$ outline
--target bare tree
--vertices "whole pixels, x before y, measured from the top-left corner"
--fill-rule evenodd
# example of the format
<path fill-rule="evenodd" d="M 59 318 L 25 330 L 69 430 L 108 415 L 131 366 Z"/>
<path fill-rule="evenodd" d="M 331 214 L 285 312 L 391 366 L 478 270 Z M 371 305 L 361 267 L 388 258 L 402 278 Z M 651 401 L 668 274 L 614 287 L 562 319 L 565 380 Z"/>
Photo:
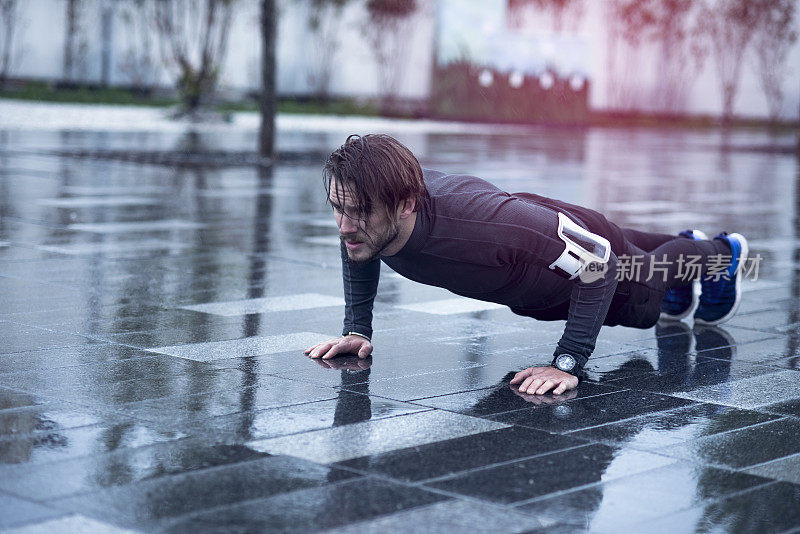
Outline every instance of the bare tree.
<path fill-rule="evenodd" d="M 17 10 L 18 5 L 16 0 L 0 0 L 0 89 L 4 88 L 11 68 L 12 52 L 15 30 L 19 21 L 19 16 Z"/>
<path fill-rule="evenodd" d="M 155 13 L 155 0 L 126 0 L 121 6 L 121 18 L 125 26 L 130 45 L 123 54 L 119 67 L 120 71 L 127 75 L 134 89 L 141 91 L 145 91 L 154 85 L 158 70 L 158 66 L 155 56 L 155 41 L 153 33 L 156 18 Z"/>
<path fill-rule="evenodd" d="M 723 109 L 722 118 L 724 123 L 729 122 L 733 116 L 733 107 L 741 76 L 741 70 L 748 47 L 753 37 L 758 19 L 758 10 L 753 0 L 716 0 L 713 5 L 704 5 L 698 18 L 701 28 L 710 40 L 723 99 Z"/>
<path fill-rule="evenodd" d="M 637 35 L 629 30 L 626 25 L 625 10 L 631 0 L 607 0 L 605 4 L 606 49 L 606 84 L 607 100 L 609 108 L 619 111 L 628 111 L 636 109 L 642 105 L 645 92 L 643 83 L 641 79 L 641 61 Z"/>
<path fill-rule="evenodd" d="M 228 39 L 233 17 L 236 0 L 207 0 L 203 2 L 196 0 L 158 0 L 156 4 L 156 26 L 159 33 L 163 56 L 166 60 L 167 64 L 176 68 L 178 73 L 177 86 L 183 104 L 183 113 L 190 114 L 195 112 L 212 97 L 216 89 L 221 67 L 226 55 Z"/>
<path fill-rule="evenodd" d="M 695 22 L 701 5 L 701 0 L 624 0 L 617 3 L 623 38 L 632 46 L 639 46 L 644 42 L 652 42 L 660 48 L 659 75 L 653 96 L 656 104 L 661 110 L 670 113 L 678 113 L 684 111 L 693 76 L 700 70 L 705 57 L 705 49 L 700 45 L 698 28 Z"/>
<path fill-rule="evenodd" d="M 272 157 L 274 151 L 276 100 L 276 61 L 275 46 L 276 40 L 278 11 L 275 4 L 275 0 L 261 0 L 261 6 L 262 74 L 262 84 L 259 102 L 260 102 L 261 121 L 259 136 L 259 154 L 264 157 Z"/>
<path fill-rule="evenodd" d="M 309 75 L 309 80 L 314 89 L 318 100 L 323 103 L 327 103 L 329 96 L 330 83 L 334 58 L 340 46 L 339 35 L 342 29 L 341 20 L 343 9 L 350 0 L 306 0 L 308 7 L 307 25 L 312 34 L 314 51 L 311 56 L 312 65 Z"/>
<path fill-rule="evenodd" d="M 756 67 L 762 88 L 765 94 L 768 106 L 770 120 L 774 122 L 778 120 L 784 100 L 783 83 L 787 75 L 787 67 L 786 60 L 789 51 L 798 38 L 798 33 L 795 28 L 795 19 L 797 8 L 796 0 L 751 0 L 758 10 L 758 21 L 753 42 L 756 59 Z"/>
<path fill-rule="evenodd" d="M 67 0 L 66 13 L 66 25 L 64 49 L 63 64 L 63 69 L 64 79 L 68 82 L 75 82 L 78 77 L 84 75 L 86 51 L 88 47 L 84 33 L 82 24 L 84 16 L 85 0 Z"/>
<path fill-rule="evenodd" d="M 585 0 L 508 0 L 508 7 L 510 12 L 518 11 L 527 7 L 532 6 L 538 10 L 549 13 L 552 18 L 552 26 L 554 31 L 560 33 L 565 29 L 565 21 L 570 21 L 570 29 L 574 31 L 579 25 L 585 10 Z"/>
<path fill-rule="evenodd" d="M 411 30 L 410 18 L 418 9 L 416 0 L 367 0 L 366 6 L 368 17 L 363 29 L 377 62 L 378 68 L 378 87 L 381 100 L 381 107 L 385 110 L 391 109 L 399 88 L 399 84 L 404 69 L 409 38 L 408 34 Z"/>

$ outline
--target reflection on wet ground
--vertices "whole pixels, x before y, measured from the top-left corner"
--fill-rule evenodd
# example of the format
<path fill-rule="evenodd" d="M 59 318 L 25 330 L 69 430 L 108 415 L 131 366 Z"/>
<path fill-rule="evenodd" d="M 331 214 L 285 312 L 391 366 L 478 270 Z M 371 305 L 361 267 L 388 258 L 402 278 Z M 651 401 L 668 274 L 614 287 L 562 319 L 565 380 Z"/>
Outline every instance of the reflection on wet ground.
<path fill-rule="evenodd" d="M 339 333 L 342 315 L 336 230 L 324 201 L 318 161 L 292 157 L 265 171 L 235 160 L 255 143 L 249 135 L 0 132 L 0 530 L 41 523 L 46 530 L 241 531 L 333 529 L 342 532 L 449 530 L 562 531 L 779 532 L 800 528 L 800 307 L 798 162 L 795 156 L 752 149 L 792 141 L 752 132 L 533 130 L 527 135 L 399 134 L 429 167 L 481 175 L 509 191 L 531 191 L 598 208 L 619 224 L 672 233 L 688 228 L 741 231 L 751 239 L 752 253 L 763 256 L 757 281 L 746 281 L 741 313 L 723 328 L 696 329 L 679 323 L 644 330 L 604 328 L 580 390 L 558 397 L 524 395 L 507 383 L 517 369 L 547 362 L 564 323 L 537 323 L 498 308 L 469 302 L 384 272 L 375 309 L 375 355 L 363 361 L 351 356 L 324 362 L 307 359 L 301 349 Z M 319 155 L 340 145 L 346 133 L 286 133 L 280 139 L 282 150 Z M 180 157 L 181 149 L 222 158 L 205 166 L 203 157 Z"/>

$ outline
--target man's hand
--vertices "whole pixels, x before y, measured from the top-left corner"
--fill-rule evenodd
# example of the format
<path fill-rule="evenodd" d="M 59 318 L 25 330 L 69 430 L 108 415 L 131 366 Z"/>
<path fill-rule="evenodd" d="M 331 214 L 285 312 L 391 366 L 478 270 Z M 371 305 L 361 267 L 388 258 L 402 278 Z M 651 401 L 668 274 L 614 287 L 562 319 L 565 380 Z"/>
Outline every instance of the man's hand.
<path fill-rule="evenodd" d="M 553 389 L 552 394 L 559 395 L 568 390 L 575 389 L 578 384 L 578 377 L 555 368 L 551 366 L 546 367 L 530 367 L 519 372 L 511 379 L 510 384 L 519 384 L 519 391 L 522 393 L 543 395 Z"/>
<path fill-rule="evenodd" d="M 325 341 L 305 350 L 305 354 L 308 354 L 312 358 L 316 358 L 329 359 L 338 354 L 347 354 L 345 353 L 357 354 L 359 358 L 365 358 L 372 353 L 373 347 L 368 339 L 355 335 L 348 335 L 342 337 Z"/>

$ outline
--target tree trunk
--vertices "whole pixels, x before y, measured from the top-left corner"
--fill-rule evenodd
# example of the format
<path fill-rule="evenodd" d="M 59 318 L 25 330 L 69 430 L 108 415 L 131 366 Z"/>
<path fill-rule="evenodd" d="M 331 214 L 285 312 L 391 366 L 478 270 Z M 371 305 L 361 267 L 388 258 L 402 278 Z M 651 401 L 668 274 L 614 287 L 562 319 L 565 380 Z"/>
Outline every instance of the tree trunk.
<path fill-rule="evenodd" d="M 277 28 L 277 13 L 275 0 L 261 0 L 261 9 L 262 60 L 261 64 L 262 84 L 260 96 L 261 125 L 259 136 L 259 154 L 264 157 L 272 157 L 274 149 L 276 102 L 276 67 L 275 48 Z"/>
<path fill-rule="evenodd" d="M 729 124 L 733 117 L 733 106 L 736 93 L 736 87 L 732 84 L 725 84 L 723 91 L 723 109 L 722 120 L 723 124 Z"/>
<path fill-rule="evenodd" d="M 66 17 L 67 26 L 66 31 L 63 63 L 64 75 L 66 81 L 72 81 L 74 76 L 75 42 L 77 30 L 77 2 L 80 0 L 68 0 Z"/>

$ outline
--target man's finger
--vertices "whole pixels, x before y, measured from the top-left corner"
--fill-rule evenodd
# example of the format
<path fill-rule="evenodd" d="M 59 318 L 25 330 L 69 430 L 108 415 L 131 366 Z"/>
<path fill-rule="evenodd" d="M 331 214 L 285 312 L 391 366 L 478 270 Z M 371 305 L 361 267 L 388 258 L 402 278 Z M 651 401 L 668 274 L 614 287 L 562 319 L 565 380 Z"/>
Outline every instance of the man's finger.
<path fill-rule="evenodd" d="M 546 393 L 551 389 L 552 389 L 555 384 L 552 379 L 548 379 L 536 390 L 536 394 L 537 394 L 541 395 Z"/>
<path fill-rule="evenodd" d="M 526 392 L 527 388 L 535 379 L 535 377 L 529 376 L 525 378 L 525 380 L 519 385 L 519 389 L 522 393 Z"/>
<path fill-rule="evenodd" d="M 364 358 L 368 357 L 371 353 L 373 348 L 369 345 L 364 345 L 358 352 L 358 357 L 363 359 Z"/>
<path fill-rule="evenodd" d="M 510 380 L 509 384 L 515 384 L 523 381 L 530 373 L 530 369 L 526 369 L 524 370 L 516 373 L 514 377 Z"/>
<path fill-rule="evenodd" d="M 331 358 L 342 351 L 342 344 L 335 344 L 324 354 L 322 355 L 322 359 L 327 359 Z"/>
<path fill-rule="evenodd" d="M 305 354 L 309 354 L 310 353 L 320 345 L 322 344 L 320 343 L 318 343 L 313 346 L 309 348 L 304 351 Z"/>
<path fill-rule="evenodd" d="M 566 381 L 562 381 L 553 391 L 552 393 L 555 395 L 559 395 L 565 392 L 567 388 L 568 385 Z"/>
<path fill-rule="evenodd" d="M 326 352 L 331 345 L 331 342 L 324 342 L 317 345 L 311 352 L 309 356 L 313 358 L 318 358 L 322 354 Z"/>
<path fill-rule="evenodd" d="M 527 393 L 531 394 L 536 392 L 540 385 L 545 381 L 540 378 L 534 378 L 534 379 L 527 388 Z"/>

